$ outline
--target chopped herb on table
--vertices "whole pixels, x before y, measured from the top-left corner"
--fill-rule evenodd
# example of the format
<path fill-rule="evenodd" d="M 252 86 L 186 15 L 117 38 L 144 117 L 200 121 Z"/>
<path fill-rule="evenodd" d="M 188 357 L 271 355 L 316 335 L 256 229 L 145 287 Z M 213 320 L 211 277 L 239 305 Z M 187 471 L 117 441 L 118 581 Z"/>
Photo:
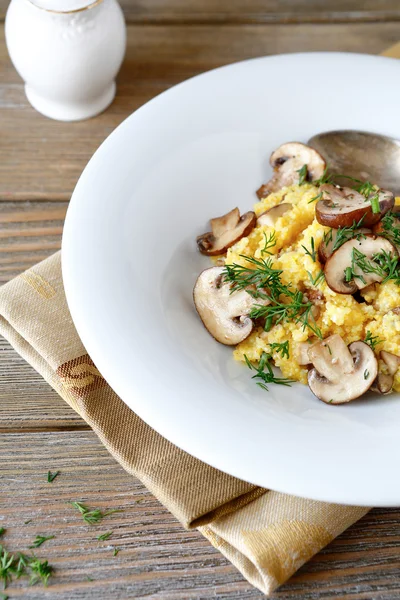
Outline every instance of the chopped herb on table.
<path fill-rule="evenodd" d="M 96 523 L 100 521 L 105 517 L 111 514 L 116 513 L 121 511 L 115 509 L 103 512 L 99 509 L 95 509 L 91 510 L 85 505 L 81 503 L 77 502 L 71 502 L 71 504 L 74 508 L 78 509 L 82 516 L 85 522 L 91 525 Z"/>
<path fill-rule="evenodd" d="M 55 473 L 51 473 L 51 471 L 48 471 L 47 480 L 48 483 L 52 483 L 57 476 L 59 475 L 60 471 L 56 471 Z"/>
<path fill-rule="evenodd" d="M 111 531 L 104 533 L 98 536 L 97 535 L 97 540 L 104 541 L 105 541 L 110 538 L 113 533 L 114 532 Z"/>
<path fill-rule="evenodd" d="M 37 535 L 32 545 L 28 547 L 30 548 L 29 549 L 40 547 L 43 543 L 47 541 L 48 540 L 53 539 L 56 537 L 54 535 L 50 536 L 43 536 Z"/>

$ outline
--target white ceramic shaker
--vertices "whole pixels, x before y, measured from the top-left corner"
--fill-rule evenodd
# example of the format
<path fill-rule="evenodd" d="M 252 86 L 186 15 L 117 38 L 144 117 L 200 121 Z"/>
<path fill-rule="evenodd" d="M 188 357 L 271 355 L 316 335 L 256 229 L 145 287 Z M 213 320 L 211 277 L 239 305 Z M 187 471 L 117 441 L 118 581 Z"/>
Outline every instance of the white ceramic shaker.
<path fill-rule="evenodd" d="M 82 120 L 100 113 L 111 103 L 115 95 L 115 78 L 124 57 L 126 42 L 126 29 L 122 11 L 117 0 L 11 0 L 7 13 L 5 27 L 7 47 L 13 64 L 25 82 L 25 90 L 28 100 L 35 109 L 50 118 L 66 121 Z"/>

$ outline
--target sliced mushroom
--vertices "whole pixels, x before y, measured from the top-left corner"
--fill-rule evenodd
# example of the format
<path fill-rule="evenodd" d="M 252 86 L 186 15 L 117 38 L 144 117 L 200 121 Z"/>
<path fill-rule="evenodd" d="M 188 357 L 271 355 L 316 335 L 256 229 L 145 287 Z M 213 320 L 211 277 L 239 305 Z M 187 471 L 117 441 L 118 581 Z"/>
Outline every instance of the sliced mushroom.
<path fill-rule="evenodd" d="M 210 220 L 211 227 L 212 231 L 201 235 L 197 237 L 197 243 L 199 251 L 203 254 L 210 256 L 220 255 L 227 251 L 227 249 L 233 245 L 243 237 L 247 236 L 252 231 L 256 224 L 256 217 L 255 213 L 251 211 L 247 212 L 241 216 L 237 207 L 225 215 Z"/>
<path fill-rule="evenodd" d="M 311 181 L 319 179 L 323 174 L 326 167 L 326 164 L 323 158 L 317 151 L 310 147 L 298 142 L 290 142 L 282 145 L 270 155 L 270 164 L 274 170 L 274 174 L 270 181 L 260 187 L 257 191 L 257 197 L 263 198 L 274 192 L 279 191 L 282 187 L 292 185 L 298 183 L 300 179 L 299 172 L 305 164 L 307 167 L 307 173 L 306 180 Z"/>
<path fill-rule="evenodd" d="M 391 393 L 394 381 L 393 375 L 390 375 L 380 372 L 371 386 L 371 390 L 379 393 L 385 395 Z"/>
<path fill-rule="evenodd" d="M 257 226 L 263 226 L 274 227 L 275 223 L 282 215 L 292 208 L 292 204 L 288 203 L 283 203 L 277 205 L 266 211 L 261 214 L 260 215 L 257 220 Z"/>
<path fill-rule="evenodd" d="M 195 307 L 204 325 L 211 335 L 219 342 L 226 345 L 236 345 L 249 336 L 253 328 L 253 321 L 248 316 L 254 305 L 269 305 L 269 299 L 254 298 L 244 290 L 232 292 L 230 284 L 223 280 L 224 267 L 212 267 L 201 272 L 195 284 L 193 295 Z"/>
<path fill-rule="evenodd" d="M 334 250 L 333 250 L 339 230 L 335 229 L 331 229 L 331 236 L 325 236 L 318 248 L 318 256 L 321 263 L 325 263 L 332 254 L 333 254 Z M 356 238 L 361 235 L 369 234 L 372 230 L 365 228 L 354 229 L 353 237 Z"/>
<path fill-rule="evenodd" d="M 310 346 L 308 354 L 314 366 L 308 373 L 308 383 L 311 390 L 319 399 L 330 404 L 342 404 L 358 398 L 369 389 L 377 376 L 378 368 L 377 360 L 369 345 L 361 341 L 352 342 L 348 347 L 337 333 Z"/>
<path fill-rule="evenodd" d="M 391 255 L 396 256 L 398 253 L 394 246 L 385 238 L 369 234 L 359 239 L 352 239 L 344 243 L 339 249 L 335 251 L 327 261 L 325 265 L 324 271 L 326 283 L 334 291 L 341 294 L 354 294 L 358 289 L 362 289 L 374 282 L 381 282 L 384 278 L 374 273 L 365 273 L 356 265 L 352 267 L 353 249 L 359 250 L 371 264 L 373 264 L 372 257 L 384 251 Z M 352 269 L 352 279 L 346 282 L 346 272 L 348 268 Z"/>
<path fill-rule="evenodd" d="M 308 351 L 311 345 L 306 342 L 302 342 L 297 345 L 295 353 L 295 357 L 299 365 L 304 366 L 305 366 L 311 363 L 310 356 L 309 358 Z"/>
<path fill-rule="evenodd" d="M 321 200 L 318 201 L 315 208 L 317 221 L 322 225 L 329 226 L 336 229 L 340 227 L 349 227 L 358 222 L 362 219 L 362 225 L 368 228 L 371 227 L 381 219 L 394 205 L 394 196 L 391 192 L 384 190 L 377 191 L 379 206 L 380 211 L 374 214 L 371 204 L 371 199 L 375 194 L 371 194 L 368 198 L 351 188 L 335 186 L 330 184 L 325 184 L 320 187 L 320 191 L 323 195 Z"/>
<path fill-rule="evenodd" d="M 400 357 L 392 353 L 383 350 L 379 353 L 382 360 L 383 360 L 387 367 L 390 375 L 393 376 L 395 375 L 397 371 L 400 366 Z"/>

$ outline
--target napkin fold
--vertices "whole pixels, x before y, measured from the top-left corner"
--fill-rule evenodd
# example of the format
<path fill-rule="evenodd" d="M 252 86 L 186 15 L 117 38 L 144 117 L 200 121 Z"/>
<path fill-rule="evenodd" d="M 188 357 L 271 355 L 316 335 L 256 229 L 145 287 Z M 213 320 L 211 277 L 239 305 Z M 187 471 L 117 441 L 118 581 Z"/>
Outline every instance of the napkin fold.
<path fill-rule="evenodd" d="M 239 569 L 249 582 L 267 594 L 289 578 L 298 568 L 328 543 L 368 511 L 366 507 L 348 507 L 302 499 L 263 489 L 230 476 L 201 462 L 167 441 L 133 413 L 108 385 L 85 350 L 73 324 L 66 302 L 61 273 L 60 251 L 0 288 L 0 332 L 58 393 L 91 427 L 108 450 L 127 472 L 139 478 L 185 527 L 196 528 Z"/>

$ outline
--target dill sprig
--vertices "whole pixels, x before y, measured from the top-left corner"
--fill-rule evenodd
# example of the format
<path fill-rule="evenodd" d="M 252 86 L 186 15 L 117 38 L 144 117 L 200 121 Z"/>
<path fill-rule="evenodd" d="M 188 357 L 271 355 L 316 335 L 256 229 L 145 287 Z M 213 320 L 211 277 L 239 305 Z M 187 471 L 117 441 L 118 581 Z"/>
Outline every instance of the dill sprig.
<path fill-rule="evenodd" d="M 57 476 L 59 475 L 60 471 L 55 471 L 57 472 L 53 473 L 50 471 L 48 471 L 47 477 L 47 481 L 48 483 L 52 483 Z"/>
<path fill-rule="evenodd" d="M 396 246 L 400 245 L 400 229 L 398 216 L 391 211 L 388 211 L 384 216 L 381 221 L 383 228 L 383 232 L 379 232 L 379 235 L 382 235 L 387 238 L 390 242 Z"/>
<path fill-rule="evenodd" d="M 113 533 L 113 531 L 109 531 L 97 536 L 97 540 L 101 541 L 105 541 L 110 538 Z"/>
<path fill-rule="evenodd" d="M 276 236 L 276 232 L 274 229 L 269 235 L 268 237 L 264 231 L 264 235 L 265 243 L 263 248 L 261 251 L 262 254 L 267 254 L 271 255 L 272 253 L 268 251 L 277 244 Z"/>
<path fill-rule="evenodd" d="M 113 552 L 113 556 L 117 556 L 118 552 L 119 554 L 120 548 L 116 547 L 115 547 L 114 546 Z"/>
<path fill-rule="evenodd" d="M 48 540 L 53 539 L 56 537 L 54 535 L 50 536 L 45 536 L 37 535 L 32 545 L 28 547 L 30 548 L 28 549 L 36 548 L 40 547 L 43 543 L 47 541 Z"/>
<path fill-rule="evenodd" d="M 329 167 L 327 166 L 324 170 L 322 176 L 318 179 L 312 182 L 313 184 L 314 185 L 318 187 L 324 184 L 328 184 L 333 183 L 334 179 L 337 176 L 334 174 L 329 172 Z"/>
<path fill-rule="evenodd" d="M 366 281 L 362 274 L 358 274 L 355 270 L 357 266 L 363 274 L 374 274 L 383 279 L 381 282 L 383 284 L 392 279 L 397 285 L 400 285 L 399 258 L 386 251 L 384 251 L 374 254 L 371 259 L 370 259 L 356 248 L 352 248 L 351 280 L 357 278 L 365 285 Z M 350 273 L 345 272 L 345 278 L 349 277 Z"/>
<path fill-rule="evenodd" d="M 379 336 L 373 336 L 371 332 L 371 331 L 368 330 L 365 337 L 364 342 L 371 346 L 370 347 L 372 348 L 370 349 L 375 350 L 376 346 L 383 342 L 384 340 L 379 338 Z"/>
<path fill-rule="evenodd" d="M 307 180 L 308 175 L 308 171 L 307 164 L 304 164 L 301 168 L 297 170 L 297 173 L 299 173 L 299 180 L 298 185 L 300 186 L 304 184 Z"/>
<path fill-rule="evenodd" d="M 316 286 L 325 279 L 325 275 L 323 270 L 320 270 L 315 277 L 313 277 L 310 271 L 307 271 L 310 281 L 312 285 Z"/>
<path fill-rule="evenodd" d="M 4 547 L 0 545 L 0 578 L 3 582 L 4 589 L 6 588 L 8 583 L 12 580 L 12 576 L 16 573 L 16 568 L 15 564 L 14 555 L 11 555 Z"/>
<path fill-rule="evenodd" d="M 282 358 L 288 358 L 288 360 L 290 356 L 289 353 L 289 342 L 288 340 L 282 343 L 271 343 L 270 346 L 271 352 L 276 351 L 276 352 L 281 354 Z"/>
<path fill-rule="evenodd" d="M 252 370 L 256 371 L 256 374 L 252 376 L 252 379 L 262 379 L 256 382 L 258 386 L 267 391 L 269 390 L 267 384 L 273 383 L 286 386 L 290 386 L 293 382 L 292 380 L 286 378 L 282 378 L 276 377 L 271 366 L 269 362 L 271 356 L 264 351 L 261 356 L 260 360 L 257 366 L 253 365 L 249 360 L 245 354 L 244 356 L 245 360 L 248 367 Z"/>
<path fill-rule="evenodd" d="M 254 286 L 257 290 L 275 286 L 279 283 L 282 270 L 273 268 L 272 258 L 262 259 L 257 259 L 243 255 L 239 255 L 256 268 L 247 267 L 234 263 L 231 265 L 225 265 L 224 276 L 224 281 L 231 283 L 231 288 L 232 292 L 248 288 Z M 262 296 L 256 296 L 252 293 L 253 298 Z"/>
<path fill-rule="evenodd" d="M 47 560 L 42 561 L 33 554 L 29 562 L 29 568 L 31 572 L 30 581 L 30 585 L 34 585 L 40 581 L 41 581 L 46 588 L 48 580 L 54 570 L 52 566 L 48 564 Z"/>
<path fill-rule="evenodd" d="M 358 240 L 366 238 L 365 234 L 358 232 L 357 234 L 357 229 L 361 228 L 365 216 L 364 214 L 358 222 L 354 221 L 352 225 L 347 227 L 340 227 L 336 230 L 330 229 L 324 233 L 323 240 L 325 246 L 332 242 L 333 238 L 333 232 L 336 231 L 336 236 L 335 241 L 332 248 L 332 252 L 336 251 L 340 247 L 346 242 L 354 238 Z"/>
<path fill-rule="evenodd" d="M 303 245 L 301 245 L 304 250 L 305 250 L 306 255 L 310 256 L 313 262 L 316 262 L 316 255 L 315 242 L 313 237 L 311 237 L 310 240 L 311 246 L 311 250 L 310 250 Z"/>
<path fill-rule="evenodd" d="M 91 525 L 101 521 L 104 517 L 113 513 L 122 512 L 118 510 L 111 510 L 103 512 L 99 509 L 90 510 L 87 506 L 82 503 L 78 502 L 71 502 L 71 504 L 74 508 L 78 509 L 82 516 L 85 522 Z"/>

